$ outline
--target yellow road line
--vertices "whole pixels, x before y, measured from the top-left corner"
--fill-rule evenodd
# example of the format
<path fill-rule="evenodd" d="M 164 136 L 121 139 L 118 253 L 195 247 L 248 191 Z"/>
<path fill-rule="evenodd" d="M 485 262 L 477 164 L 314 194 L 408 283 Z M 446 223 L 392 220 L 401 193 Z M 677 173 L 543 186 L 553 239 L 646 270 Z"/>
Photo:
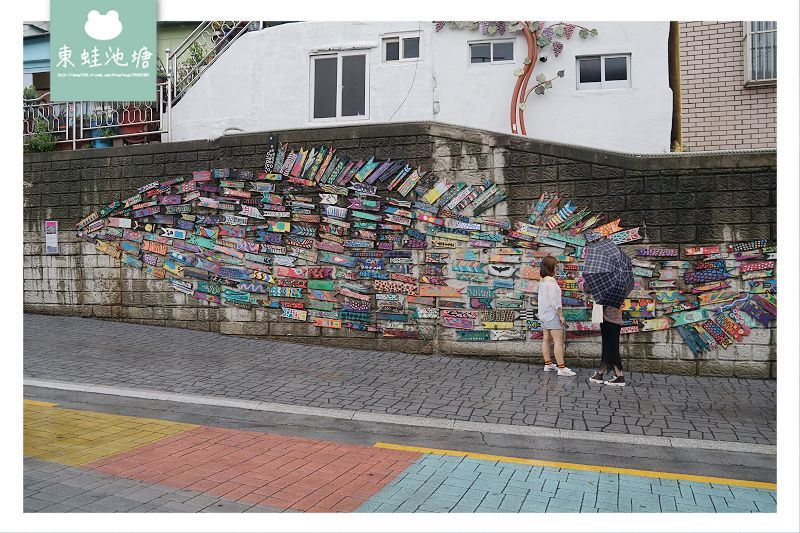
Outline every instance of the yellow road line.
<path fill-rule="evenodd" d="M 380 448 L 439 455 L 457 456 L 492 461 L 497 461 L 547 467 L 589 471 L 655 478 L 681 480 L 686 481 L 722 484 L 772 490 L 777 490 L 777 484 L 773 483 L 685 474 L 603 466 L 574 463 L 529 459 L 453 450 L 439 449 L 378 442 L 373 446 Z"/>
<path fill-rule="evenodd" d="M 23 401 L 24 405 L 29 406 L 50 407 L 54 407 L 60 404 L 54 403 L 34 400 L 24 399 Z"/>

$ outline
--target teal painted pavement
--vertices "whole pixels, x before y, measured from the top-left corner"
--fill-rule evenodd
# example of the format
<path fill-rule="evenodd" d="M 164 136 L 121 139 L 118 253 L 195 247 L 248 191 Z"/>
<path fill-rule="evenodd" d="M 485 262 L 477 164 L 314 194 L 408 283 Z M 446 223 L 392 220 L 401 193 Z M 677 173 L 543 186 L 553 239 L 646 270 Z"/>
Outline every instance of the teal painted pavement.
<path fill-rule="evenodd" d="M 776 491 L 715 484 L 524 465 L 515 463 L 430 454 L 426 454 L 396 478 L 380 492 L 359 507 L 356 512 L 565 512 L 569 513 L 614 512 L 693 512 L 708 513 L 731 512 L 776 512 Z"/>

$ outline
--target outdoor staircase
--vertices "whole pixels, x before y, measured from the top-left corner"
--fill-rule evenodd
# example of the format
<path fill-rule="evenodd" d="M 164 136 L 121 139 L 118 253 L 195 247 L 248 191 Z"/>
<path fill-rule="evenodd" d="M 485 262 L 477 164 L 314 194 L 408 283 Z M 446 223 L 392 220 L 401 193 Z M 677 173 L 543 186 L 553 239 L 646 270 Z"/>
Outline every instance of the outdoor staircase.
<path fill-rule="evenodd" d="M 175 105 L 199 78 L 236 40 L 246 33 L 263 29 L 262 21 L 204 21 L 173 51 L 168 51 L 168 69 L 171 92 L 171 105 Z"/>

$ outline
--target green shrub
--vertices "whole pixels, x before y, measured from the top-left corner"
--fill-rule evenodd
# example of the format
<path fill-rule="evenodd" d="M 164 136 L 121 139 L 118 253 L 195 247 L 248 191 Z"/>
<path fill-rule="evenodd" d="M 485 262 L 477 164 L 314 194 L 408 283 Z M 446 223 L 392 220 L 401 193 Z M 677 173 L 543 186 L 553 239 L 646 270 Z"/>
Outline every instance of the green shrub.
<path fill-rule="evenodd" d="M 37 118 L 34 123 L 34 134 L 29 138 L 25 144 L 25 150 L 29 152 L 48 152 L 54 150 L 56 143 L 56 139 L 49 131 L 49 126 L 47 121 L 41 118 Z"/>
<path fill-rule="evenodd" d="M 36 98 L 37 98 L 37 89 L 32 85 L 28 86 L 23 89 L 23 100 L 32 100 Z"/>

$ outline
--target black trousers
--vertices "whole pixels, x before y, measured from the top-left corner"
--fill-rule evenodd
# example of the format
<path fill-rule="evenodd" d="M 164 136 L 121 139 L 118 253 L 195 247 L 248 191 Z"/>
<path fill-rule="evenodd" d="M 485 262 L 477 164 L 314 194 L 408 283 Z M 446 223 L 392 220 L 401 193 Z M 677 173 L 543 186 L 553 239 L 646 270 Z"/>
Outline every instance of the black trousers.
<path fill-rule="evenodd" d="M 602 343 L 601 368 L 607 371 L 612 370 L 615 368 L 622 370 L 622 364 L 619 345 L 621 325 L 605 321 L 600 324 Z"/>

